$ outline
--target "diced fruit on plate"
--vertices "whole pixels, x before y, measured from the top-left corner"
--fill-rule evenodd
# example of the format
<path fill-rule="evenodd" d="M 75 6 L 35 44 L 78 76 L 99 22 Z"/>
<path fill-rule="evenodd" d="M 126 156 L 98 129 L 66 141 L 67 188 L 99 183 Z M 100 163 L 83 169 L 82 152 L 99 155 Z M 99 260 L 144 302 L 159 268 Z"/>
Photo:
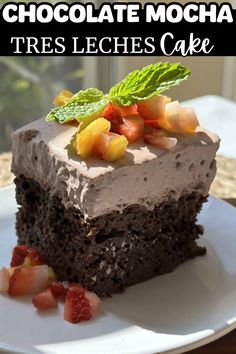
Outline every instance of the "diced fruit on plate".
<path fill-rule="evenodd" d="M 37 266 L 16 268 L 11 276 L 9 280 L 9 287 L 8 291 L 9 295 L 14 296 L 20 296 L 38 293 L 47 288 L 51 281 L 49 279 L 49 273 L 50 271 L 48 265 L 39 265 Z"/>
<path fill-rule="evenodd" d="M 66 282 L 60 282 L 56 281 L 56 276 L 52 268 L 45 264 L 37 265 L 32 265 L 31 260 L 28 256 L 30 254 L 39 255 L 38 251 L 25 245 L 20 246 L 16 246 L 13 251 L 12 264 L 17 264 L 16 266 L 8 268 L 3 267 L 0 271 L 0 294 L 4 294 L 7 293 L 12 296 L 16 296 L 33 295 L 32 302 L 36 309 L 40 311 L 57 307 L 59 300 L 65 301 L 64 312 L 64 319 L 72 323 L 89 320 L 95 316 L 99 311 L 101 304 L 100 298 L 95 294 L 84 289 L 78 284 L 72 284 L 70 285 Z M 32 260 L 36 260 L 34 256 Z"/>
<path fill-rule="evenodd" d="M 119 159 L 124 156 L 128 142 L 125 136 L 124 136 L 108 132 L 110 133 L 102 133 L 99 137 L 95 145 L 94 146 L 94 154 L 101 159 L 108 161 L 114 161 Z"/>
<path fill-rule="evenodd" d="M 185 134 L 186 133 L 194 133 L 199 125 L 199 123 L 195 112 L 194 109 L 190 108 L 182 107 L 177 100 L 173 102 L 171 102 L 166 105 L 166 113 L 165 118 L 166 126 L 162 126 L 168 129 L 169 131 L 179 133 Z"/>
<path fill-rule="evenodd" d="M 109 121 L 107 119 L 103 118 L 98 118 L 88 125 L 85 129 L 78 133 L 77 133 L 75 141 L 75 147 L 77 152 L 81 157 L 86 158 L 87 158 L 93 155 L 93 149 L 96 142 L 99 136 L 103 133 L 109 132 L 111 125 Z"/>
<path fill-rule="evenodd" d="M 158 120 L 163 119 L 163 118 L 165 114 L 165 107 L 166 103 L 170 102 L 170 98 L 166 96 L 162 95 L 158 95 L 150 98 L 139 103 L 138 104 L 138 112 L 141 117 L 145 120 Z"/>
<path fill-rule="evenodd" d="M 10 275 L 7 269 L 3 267 L 4 268 L 0 269 L 0 293 L 4 293 L 8 291 Z"/>
<path fill-rule="evenodd" d="M 28 267 L 32 266 L 31 259 L 27 256 L 26 256 L 22 265 L 22 266 L 27 267 Z"/>
<path fill-rule="evenodd" d="M 63 283 L 55 281 L 56 282 L 52 282 L 49 286 L 50 290 L 51 290 L 54 297 L 59 298 L 64 301 L 65 300 L 68 289 L 68 287 L 63 284 Z"/>
<path fill-rule="evenodd" d="M 22 246 L 15 246 L 13 250 L 12 258 L 10 263 L 11 267 L 13 267 L 17 266 L 22 265 L 27 255 L 28 250 L 28 246 L 24 245 L 20 245 Z"/>
<path fill-rule="evenodd" d="M 65 104 L 72 98 L 74 94 L 70 91 L 66 90 L 61 90 L 63 91 L 60 91 L 58 95 L 55 98 L 53 102 L 54 105 L 57 106 L 61 106 Z"/>
<path fill-rule="evenodd" d="M 94 317 L 100 310 L 101 304 L 101 300 L 95 293 L 89 292 L 85 290 L 78 284 L 72 284 L 69 288 L 67 294 L 65 303 L 64 314 L 64 319 L 72 323 L 76 323 L 82 321 L 88 320 Z"/>
<path fill-rule="evenodd" d="M 69 322 L 74 323 L 76 323 L 82 321 L 90 320 L 92 316 L 91 308 L 89 300 L 86 298 L 84 289 L 79 285 L 77 284 L 72 284 L 68 289 L 65 302 L 64 313 L 64 319 Z"/>
<path fill-rule="evenodd" d="M 85 295 L 86 297 L 89 301 L 91 308 L 92 317 L 99 313 L 101 306 L 101 300 L 95 293 L 87 291 L 85 291 Z"/>
<path fill-rule="evenodd" d="M 57 307 L 57 302 L 55 297 L 52 292 L 50 288 L 46 288 L 46 289 L 35 295 L 34 296 L 32 300 L 33 305 L 39 310 L 44 310 Z"/>
<path fill-rule="evenodd" d="M 129 143 L 133 143 L 138 141 L 139 140 L 143 137 L 144 129 L 144 120 L 138 115 L 129 115 L 131 116 L 126 116 L 122 121 L 121 123 L 117 124 L 115 132 L 126 137 Z"/>
<path fill-rule="evenodd" d="M 160 132 L 157 130 L 153 130 L 145 134 L 144 135 L 144 140 L 146 143 L 164 150 L 169 150 L 174 147 L 177 143 L 177 139 L 174 137 L 165 136 L 160 130 Z"/>
<path fill-rule="evenodd" d="M 28 266 L 32 266 L 45 264 L 45 260 L 36 249 L 33 248 L 25 245 L 17 245 L 13 250 L 12 258 L 10 263 L 11 267 L 15 267 L 21 265 Z"/>

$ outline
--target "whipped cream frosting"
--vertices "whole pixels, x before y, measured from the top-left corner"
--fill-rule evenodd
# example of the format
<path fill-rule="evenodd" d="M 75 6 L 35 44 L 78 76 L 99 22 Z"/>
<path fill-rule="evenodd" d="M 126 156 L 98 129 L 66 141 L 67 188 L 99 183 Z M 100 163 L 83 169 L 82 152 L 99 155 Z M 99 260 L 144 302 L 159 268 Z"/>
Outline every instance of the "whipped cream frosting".
<path fill-rule="evenodd" d="M 110 163 L 96 159 L 81 160 L 78 155 L 68 153 L 67 147 L 76 131 L 76 127 L 46 121 L 42 118 L 16 131 L 13 135 L 13 153 L 12 170 L 15 175 L 24 175 L 35 180 L 52 195 L 58 195 L 66 208 L 73 207 L 80 210 L 86 218 L 92 218 L 106 214 L 115 210 L 121 211 L 129 205 L 138 204 L 151 210 L 157 205 L 169 198 L 177 199 L 183 194 L 197 191 L 206 197 L 216 172 L 215 154 L 219 146 L 219 137 L 200 127 L 195 135 L 176 135 L 178 142 L 175 147 L 168 151 L 156 148 L 142 142 L 128 146 L 125 157 L 114 163 Z"/>

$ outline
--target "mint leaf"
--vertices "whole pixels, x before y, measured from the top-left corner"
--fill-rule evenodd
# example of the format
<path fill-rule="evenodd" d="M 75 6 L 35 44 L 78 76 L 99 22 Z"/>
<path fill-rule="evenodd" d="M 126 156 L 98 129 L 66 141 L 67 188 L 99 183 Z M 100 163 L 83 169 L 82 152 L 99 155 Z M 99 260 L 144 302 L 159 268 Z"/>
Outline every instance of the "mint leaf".
<path fill-rule="evenodd" d="M 144 100 L 161 93 L 172 87 L 177 85 L 188 78 L 191 72 L 191 70 L 182 66 L 177 63 L 173 64 L 169 63 L 155 63 L 157 64 L 152 64 L 140 70 L 136 70 L 127 75 L 123 80 L 111 88 L 108 95 L 109 100 L 118 105 L 127 106 Z"/>
<path fill-rule="evenodd" d="M 108 103 L 108 99 L 103 92 L 95 88 L 91 88 L 89 89 L 80 91 L 76 94 L 64 105 L 53 109 L 47 116 L 47 121 L 55 121 L 59 123 L 65 123 L 72 120 L 76 120 L 81 121 L 86 118 L 91 117 L 98 117 L 102 112 Z"/>

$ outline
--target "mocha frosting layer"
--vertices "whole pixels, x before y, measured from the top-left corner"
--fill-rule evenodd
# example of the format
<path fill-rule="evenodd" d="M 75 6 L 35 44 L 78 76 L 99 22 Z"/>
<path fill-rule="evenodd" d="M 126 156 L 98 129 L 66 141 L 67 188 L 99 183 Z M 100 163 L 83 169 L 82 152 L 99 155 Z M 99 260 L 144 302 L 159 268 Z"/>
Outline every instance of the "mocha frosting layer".
<path fill-rule="evenodd" d="M 27 125 L 13 133 L 13 152 L 12 171 L 17 175 L 24 175 L 35 180 L 52 195 L 57 195 L 61 197 L 64 205 L 67 208 L 72 206 L 79 209 L 88 218 L 93 218 L 117 210 L 121 211 L 129 205 L 140 204 L 151 210 L 163 201 L 171 197 L 177 199 L 186 192 L 196 191 L 204 196 L 208 195 L 209 187 L 216 173 L 215 155 L 219 145 L 219 138 L 214 134 L 200 128 L 196 134 L 186 136 L 176 135 L 178 142 L 176 146 L 168 152 L 142 143 L 130 145 L 124 158 L 114 163 L 110 163 L 96 159 L 80 160 L 79 156 L 68 153 L 67 147 L 76 131 L 75 127 L 68 125 L 62 125 L 52 122 L 46 122 L 44 118 Z"/>

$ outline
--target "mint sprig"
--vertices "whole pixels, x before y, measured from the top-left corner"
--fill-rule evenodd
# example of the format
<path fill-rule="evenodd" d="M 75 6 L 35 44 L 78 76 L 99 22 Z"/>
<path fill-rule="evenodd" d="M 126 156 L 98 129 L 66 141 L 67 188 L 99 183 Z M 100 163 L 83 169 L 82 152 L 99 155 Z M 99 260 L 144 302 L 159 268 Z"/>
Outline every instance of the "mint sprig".
<path fill-rule="evenodd" d="M 147 66 L 140 70 L 136 70 L 127 75 L 124 79 L 110 89 L 108 95 L 106 95 L 101 91 L 95 88 L 80 91 L 71 98 L 65 105 L 52 109 L 47 118 L 48 121 L 55 121 L 61 123 L 65 123 L 72 120 L 77 120 L 80 122 L 88 118 L 96 118 L 100 116 L 110 101 L 115 104 L 123 106 L 128 106 L 158 95 L 174 86 L 178 85 L 189 77 L 191 70 L 176 63 L 155 63 Z"/>
<path fill-rule="evenodd" d="M 116 104 L 126 106 L 134 104 L 149 98 L 153 96 L 158 95 L 172 87 L 177 85 L 188 78 L 191 72 L 191 70 L 182 66 L 177 63 L 173 64 L 169 63 L 155 63 L 157 64 L 152 64 L 140 70 L 136 70 L 127 75 L 127 77 L 110 89 L 108 96 L 109 100 Z"/>
<path fill-rule="evenodd" d="M 65 123 L 72 120 L 76 120 L 81 121 L 85 119 L 93 116 L 95 117 L 100 115 L 108 103 L 108 99 L 103 92 L 95 88 L 91 88 L 89 89 L 80 91 L 71 98 L 65 105 L 52 109 L 47 116 L 47 121 L 56 121 L 59 123 Z"/>

